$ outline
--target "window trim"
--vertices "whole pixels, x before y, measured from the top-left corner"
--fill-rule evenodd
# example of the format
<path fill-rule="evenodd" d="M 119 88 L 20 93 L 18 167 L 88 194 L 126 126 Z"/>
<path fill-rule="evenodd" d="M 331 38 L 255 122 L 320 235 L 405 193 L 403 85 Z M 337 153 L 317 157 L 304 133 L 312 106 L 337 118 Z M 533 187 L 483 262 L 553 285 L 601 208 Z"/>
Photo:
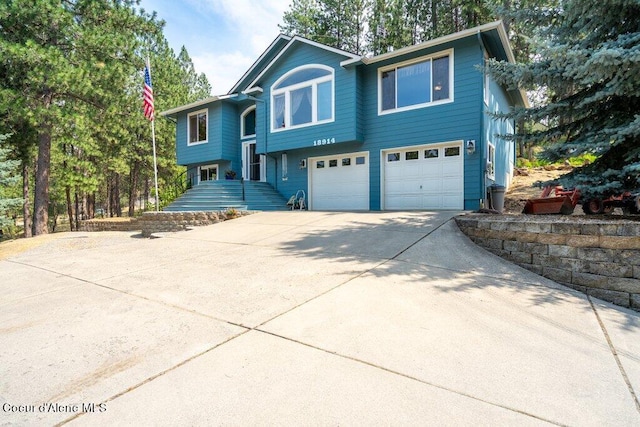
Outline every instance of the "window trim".
<path fill-rule="evenodd" d="M 392 64 L 388 66 L 378 68 L 377 82 L 378 90 L 378 115 L 384 115 L 407 111 L 455 102 L 454 101 L 454 94 L 455 90 L 454 85 L 454 48 L 441 51 L 409 60 Z M 432 61 L 446 56 L 449 56 L 449 98 L 445 99 L 401 107 L 396 107 L 391 109 L 383 110 L 382 75 L 386 71 L 396 70 L 396 98 L 397 96 L 397 69 L 403 67 L 427 61 L 428 60 Z M 430 88 L 433 92 L 433 67 L 431 65 L 431 79 Z M 397 106 L 397 98 L 396 103 Z"/>
<path fill-rule="evenodd" d="M 269 111 L 270 131 L 273 133 L 330 123 L 335 121 L 335 72 L 334 68 L 320 64 L 308 64 L 292 69 L 283 75 L 271 85 L 270 94 L 270 113 Z M 298 89 L 309 87 L 311 85 L 312 93 L 312 113 L 312 121 L 307 123 L 293 126 L 290 118 L 291 108 L 291 92 Z M 331 81 L 331 118 L 319 121 L 317 117 L 318 112 L 317 95 L 318 84 Z M 329 75 L 305 81 L 281 88 L 275 89 L 280 83 L 290 76 L 306 69 L 322 69 L 330 72 Z M 274 98 L 278 95 L 284 95 L 285 101 L 285 114 L 284 118 L 286 126 L 278 128 L 274 128 L 274 119 L 273 115 L 274 109 Z"/>
<path fill-rule="evenodd" d="M 199 165 L 197 168 L 197 183 L 198 185 L 202 182 L 201 177 L 201 173 L 202 169 L 206 168 L 207 169 L 215 168 L 216 170 L 216 177 L 215 181 L 219 180 L 220 176 L 220 171 L 219 164 L 215 163 L 217 164 L 207 164 Z"/>
<path fill-rule="evenodd" d="M 247 139 L 254 138 L 256 137 L 256 133 L 254 130 L 254 133 L 249 135 L 245 135 L 245 117 L 250 113 L 253 111 L 256 111 L 256 106 L 255 104 L 253 105 L 248 107 L 241 113 L 240 130 L 240 135 L 241 139 Z M 257 113 L 256 115 L 256 125 L 257 123 Z"/>
<path fill-rule="evenodd" d="M 496 167 L 495 163 L 496 159 L 496 146 L 492 142 L 488 141 L 487 146 L 487 158 L 486 163 L 487 167 L 486 168 L 487 178 L 495 181 L 495 177 Z"/>
<path fill-rule="evenodd" d="M 194 146 L 203 144 L 208 143 L 209 127 L 209 114 L 208 109 L 203 109 L 191 112 L 187 114 L 187 146 Z M 191 128 L 191 122 L 190 118 L 193 116 L 196 116 L 201 114 L 204 113 L 206 117 L 206 132 L 205 139 L 200 141 L 190 142 Z"/>

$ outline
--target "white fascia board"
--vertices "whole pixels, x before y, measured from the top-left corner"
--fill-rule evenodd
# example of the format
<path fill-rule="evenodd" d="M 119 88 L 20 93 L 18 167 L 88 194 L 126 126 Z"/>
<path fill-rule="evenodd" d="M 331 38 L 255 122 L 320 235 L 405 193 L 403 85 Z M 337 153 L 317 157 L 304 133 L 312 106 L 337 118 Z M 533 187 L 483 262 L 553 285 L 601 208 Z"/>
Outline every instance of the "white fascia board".
<path fill-rule="evenodd" d="M 237 94 L 233 94 L 229 95 L 213 96 L 195 102 L 164 111 L 159 114 L 162 116 L 169 116 L 207 104 L 216 102 L 222 100 L 237 97 Z"/>
<path fill-rule="evenodd" d="M 483 32 L 497 29 L 499 33 L 502 31 L 500 36 L 504 45 L 503 33 L 506 39 L 506 33 L 502 21 L 496 21 L 484 25 L 472 28 L 424 42 L 416 45 L 410 46 L 369 58 L 363 58 L 362 60 L 364 64 L 370 64 L 383 61 L 425 49 L 430 47 L 435 46 L 471 36 L 475 35 L 479 32 Z M 507 37 L 507 42 L 505 45 L 506 50 L 511 54 L 511 58 L 513 58 L 513 54 L 509 46 Z"/>
<path fill-rule="evenodd" d="M 358 65 L 363 63 L 363 57 L 360 57 L 356 58 L 350 59 L 340 62 L 340 66 L 343 68 L 346 68 L 347 66 L 354 65 Z"/>
<path fill-rule="evenodd" d="M 230 94 L 234 93 L 239 89 L 238 87 L 243 80 L 254 70 L 261 61 L 272 49 L 276 44 L 279 40 L 283 39 L 289 41 L 291 40 L 291 37 L 283 34 L 279 34 L 274 40 L 263 52 L 260 56 L 236 83 L 233 87 L 228 93 Z"/>
<path fill-rule="evenodd" d="M 348 61 L 355 60 L 361 60 L 361 56 L 354 54 L 335 48 L 316 42 L 303 38 L 299 36 L 294 36 L 289 42 L 269 64 L 267 64 L 260 74 L 259 74 L 249 86 L 249 88 L 253 88 L 257 83 L 266 73 L 282 56 L 295 42 L 299 42 L 307 44 L 331 52 L 347 57 Z"/>
<path fill-rule="evenodd" d="M 261 87 L 257 86 L 253 87 L 248 88 L 247 90 L 240 92 L 245 95 L 250 95 L 254 93 L 263 93 L 264 91 Z"/>

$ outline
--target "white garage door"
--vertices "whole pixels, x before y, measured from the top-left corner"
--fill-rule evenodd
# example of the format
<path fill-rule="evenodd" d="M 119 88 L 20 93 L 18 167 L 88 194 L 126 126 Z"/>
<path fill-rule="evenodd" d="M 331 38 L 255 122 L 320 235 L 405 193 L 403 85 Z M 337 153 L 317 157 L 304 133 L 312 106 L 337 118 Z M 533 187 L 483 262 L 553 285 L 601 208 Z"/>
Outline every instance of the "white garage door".
<path fill-rule="evenodd" d="M 384 170 L 384 209 L 390 210 L 411 209 L 458 210 L 464 207 L 463 151 L 461 142 L 444 144 L 416 146 L 382 151 Z"/>
<path fill-rule="evenodd" d="M 368 152 L 360 152 L 313 158 L 309 158 L 309 193 L 310 209 L 317 210 L 369 210 L 369 157 Z"/>

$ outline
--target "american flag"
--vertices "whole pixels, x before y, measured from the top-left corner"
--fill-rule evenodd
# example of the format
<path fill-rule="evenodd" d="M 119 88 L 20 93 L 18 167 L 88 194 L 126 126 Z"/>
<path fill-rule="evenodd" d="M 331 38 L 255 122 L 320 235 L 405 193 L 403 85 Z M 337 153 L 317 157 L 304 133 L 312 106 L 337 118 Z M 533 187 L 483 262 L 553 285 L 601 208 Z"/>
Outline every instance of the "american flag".
<path fill-rule="evenodd" d="M 144 103 L 143 101 L 144 113 L 145 117 L 151 121 L 154 120 L 154 103 L 152 83 L 151 84 L 150 66 L 148 60 L 147 61 L 144 72 L 144 84 L 143 95 Z"/>

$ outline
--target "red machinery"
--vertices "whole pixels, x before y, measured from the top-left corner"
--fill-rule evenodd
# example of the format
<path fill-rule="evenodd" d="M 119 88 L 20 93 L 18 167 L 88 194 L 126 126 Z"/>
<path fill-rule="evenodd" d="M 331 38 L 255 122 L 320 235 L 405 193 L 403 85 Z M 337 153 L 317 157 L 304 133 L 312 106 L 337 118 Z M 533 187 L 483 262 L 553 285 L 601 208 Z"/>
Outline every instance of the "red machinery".
<path fill-rule="evenodd" d="M 592 198 L 582 202 L 582 208 L 585 214 L 607 214 L 612 212 L 615 207 L 620 207 L 625 214 L 636 214 L 640 213 L 640 194 L 633 194 L 627 191 L 619 195 L 612 195 L 604 199 L 596 198 Z"/>
<path fill-rule="evenodd" d="M 572 214 L 577 203 L 580 197 L 580 192 L 577 188 L 564 190 L 562 186 L 556 185 L 549 185 L 544 188 L 540 198 L 532 199 L 527 200 L 523 210 L 524 214 L 561 214 L 568 215 Z M 550 196 L 553 192 L 554 196 Z"/>

